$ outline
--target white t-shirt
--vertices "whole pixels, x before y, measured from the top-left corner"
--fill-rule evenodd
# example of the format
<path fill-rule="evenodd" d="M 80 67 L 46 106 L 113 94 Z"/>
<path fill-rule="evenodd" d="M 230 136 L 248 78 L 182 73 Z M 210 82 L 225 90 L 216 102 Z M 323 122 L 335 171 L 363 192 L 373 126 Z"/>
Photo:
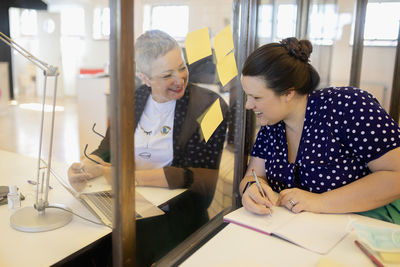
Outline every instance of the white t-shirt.
<path fill-rule="evenodd" d="M 146 105 L 135 132 L 135 161 L 137 170 L 141 170 L 161 168 L 172 163 L 173 155 L 173 129 L 174 115 L 176 100 L 163 103 L 158 103 L 150 96 L 147 101 Z"/>

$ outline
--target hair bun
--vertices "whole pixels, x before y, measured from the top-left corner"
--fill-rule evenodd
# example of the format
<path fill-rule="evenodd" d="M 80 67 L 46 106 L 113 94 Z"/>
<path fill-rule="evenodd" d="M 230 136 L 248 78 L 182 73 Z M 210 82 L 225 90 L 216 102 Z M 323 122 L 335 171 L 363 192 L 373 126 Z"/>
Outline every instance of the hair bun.
<path fill-rule="evenodd" d="M 300 42 L 297 38 L 293 37 L 283 39 L 280 43 L 282 47 L 286 49 L 289 53 L 289 55 L 294 57 L 306 63 L 310 62 L 309 61 L 309 58 L 312 52 L 312 45 L 310 41 L 306 40 L 300 40 Z"/>

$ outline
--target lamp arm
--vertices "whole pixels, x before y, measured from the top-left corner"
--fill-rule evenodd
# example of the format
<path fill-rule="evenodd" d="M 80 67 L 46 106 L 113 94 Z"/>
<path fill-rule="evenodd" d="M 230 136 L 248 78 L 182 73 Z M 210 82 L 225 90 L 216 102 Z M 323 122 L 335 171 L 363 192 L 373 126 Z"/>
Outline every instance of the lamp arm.
<path fill-rule="evenodd" d="M 45 75 L 48 76 L 58 76 L 59 74 L 58 68 L 42 61 L 37 58 L 30 53 L 6 35 L 4 33 L 0 32 L 0 40 L 2 41 L 10 47 L 14 49 L 20 54 L 30 61 L 36 66 L 43 70 Z"/>

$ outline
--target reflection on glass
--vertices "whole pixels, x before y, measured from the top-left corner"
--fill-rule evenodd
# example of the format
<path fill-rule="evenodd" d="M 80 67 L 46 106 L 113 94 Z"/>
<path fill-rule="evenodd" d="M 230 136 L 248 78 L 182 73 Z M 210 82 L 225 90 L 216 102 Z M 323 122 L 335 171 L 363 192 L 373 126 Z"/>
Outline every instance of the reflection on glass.
<path fill-rule="evenodd" d="M 151 187 L 164 187 L 168 194 L 172 189 L 185 189 L 175 196 L 167 200 L 159 206 L 166 214 L 137 221 L 136 229 L 137 249 L 137 264 L 146 266 L 157 260 L 176 246 L 201 226 L 208 221 L 209 216 L 207 210 L 213 198 L 218 177 L 218 169 L 226 135 L 228 107 L 223 98 L 213 91 L 198 86 L 190 82 L 188 70 L 178 43 L 171 36 L 160 30 L 150 30 L 139 36 L 135 44 L 135 54 L 137 74 L 143 84 L 135 90 L 135 116 L 137 126 L 135 132 L 135 162 L 136 170 L 135 175 L 138 188 L 145 187 L 152 192 Z M 206 137 L 200 129 L 199 121 L 204 117 L 206 121 L 206 114 L 216 100 L 223 119 L 210 138 Z M 149 241 L 153 245 L 146 245 Z"/>
<path fill-rule="evenodd" d="M 184 39 L 188 32 L 189 24 L 189 5 L 156 5 L 152 6 L 146 5 L 144 10 L 145 10 L 144 14 L 143 32 L 152 29 L 158 29 L 164 31 L 172 36 L 178 40 Z"/>
<path fill-rule="evenodd" d="M 227 104 L 234 106 L 228 93 L 235 88 L 235 78 L 223 87 L 220 82 L 216 67 L 217 61 L 214 48 L 214 37 L 230 24 L 232 9 L 232 0 L 211 1 L 194 1 L 184 5 L 169 5 L 155 4 L 149 1 L 135 1 L 136 18 L 135 27 L 137 36 L 135 49 L 137 80 L 135 103 L 137 123 L 135 134 L 135 150 L 137 190 L 154 190 L 154 186 L 161 186 L 168 192 L 181 189 L 179 194 L 158 205 L 166 214 L 137 221 L 137 266 L 148 266 L 159 259 L 182 242 L 199 228 L 232 203 L 232 192 L 234 153 L 226 141 L 229 122 L 228 110 L 232 109 Z M 141 66 L 142 56 L 138 44 L 148 30 L 162 30 L 179 42 L 161 53 L 154 50 L 152 56 L 143 54 L 149 61 Z M 185 41 L 187 34 L 207 27 L 209 35 L 207 42 L 211 44 L 212 54 L 189 64 Z M 217 99 L 224 119 L 207 142 L 203 139 L 200 124 L 204 127 L 204 121 L 200 120 Z M 157 170 L 164 176 L 164 184 L 147 183 L 146 173 Z M 171 123 L 160 122 L 164 116 Z M 151 43 L 146 42 L 145 47 L 150 50 Z M 209 10 L 219 10 L 215 14 Z"/>
<path fill-rule="evenodd" d="M 258 12 L 257 33 L 258 43 L 261 45 L 266 43 L 275 42 L 285 38 L 290 37 L 295 35 L 297 14 L 297 6 L 296 1 L 285 1 L 281 0 L 275 1 L 265 0 L 261 0 L 258 7 Z"/>

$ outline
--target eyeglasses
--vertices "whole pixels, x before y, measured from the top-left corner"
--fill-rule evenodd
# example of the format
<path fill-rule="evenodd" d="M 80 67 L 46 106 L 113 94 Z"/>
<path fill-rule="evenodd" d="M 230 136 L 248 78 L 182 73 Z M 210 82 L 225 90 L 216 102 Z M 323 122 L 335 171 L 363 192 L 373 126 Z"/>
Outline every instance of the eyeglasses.
<path fill-rule="evenodd" d="M 90 157 L 87 153 L 88 144 L 86 144 L 84 150 L 84 156 L 88 159 L 97 164 L 101 164 L 101 163 Z M 106 137 L 95 130 L 96 123 L 94 123 L 92 127 L 92 131 L 99 136 L 103 138 L 104 138 Z"/>

